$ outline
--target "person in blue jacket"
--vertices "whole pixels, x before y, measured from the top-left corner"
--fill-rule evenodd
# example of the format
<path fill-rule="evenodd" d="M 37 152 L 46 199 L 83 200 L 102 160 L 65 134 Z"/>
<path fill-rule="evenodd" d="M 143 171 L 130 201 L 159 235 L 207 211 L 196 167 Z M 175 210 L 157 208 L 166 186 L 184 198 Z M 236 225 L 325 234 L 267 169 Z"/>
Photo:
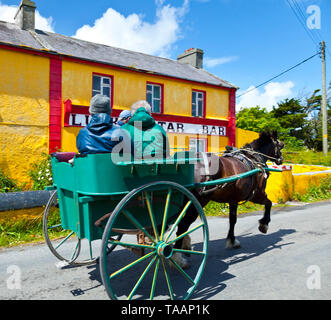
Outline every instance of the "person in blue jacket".
<path fill-rule="evenodd" d="M 92 117 L 88 125 L 84 128 L 80 130 L 76 140 L 76 145 L 79 153 L 84 155 L 88 154 L 107 153 L 111 153 L 117 144 L 122 143 L 123 150 L 129 150 L 131 154 L 133 152 L 132 148 L 133 146 L 130 138 L 120 127 L 113 124 L 113 120 L 111 116 L 111 106 L 110 99 L 104 95 L 97 94 L 91 99 L 90 108 L 89 110 Z"/>
<path fill-rule="evenodd" d="M 127 123 L 130 119 L 132 115 L 130 114 L 132 113 L 128 110 L 123 110 L 120 114 L 118 120 L 117 125 L 122 126 Z"/>

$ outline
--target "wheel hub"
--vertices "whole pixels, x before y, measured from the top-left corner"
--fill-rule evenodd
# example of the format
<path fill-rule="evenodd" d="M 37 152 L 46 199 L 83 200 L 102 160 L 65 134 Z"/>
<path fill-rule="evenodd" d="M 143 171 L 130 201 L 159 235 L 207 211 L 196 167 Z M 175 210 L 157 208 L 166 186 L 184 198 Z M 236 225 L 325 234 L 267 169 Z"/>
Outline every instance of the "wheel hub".
<path fill-rule="evenodd" d="M 157 245 L 157 253 L 160 257 L 164 257 L 166 259 L 170 259 L 173 254 L 173 249 L 172 245 L 170 245 L 164 242 L 159 242 Z"/>

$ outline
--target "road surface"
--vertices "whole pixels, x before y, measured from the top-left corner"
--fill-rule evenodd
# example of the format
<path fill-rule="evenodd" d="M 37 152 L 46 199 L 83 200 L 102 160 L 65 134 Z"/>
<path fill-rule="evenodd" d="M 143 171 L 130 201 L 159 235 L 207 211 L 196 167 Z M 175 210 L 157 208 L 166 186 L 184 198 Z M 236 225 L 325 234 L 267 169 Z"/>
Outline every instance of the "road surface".
<path fill-rule="evenodd" d="M 257 222 L 262 214 L 251 214 L 240 217 L 237 223 L 235 233 L 242 246 L 240 249 L 225 249 L 225 239 L 228 227 L 228 219 L 217 217 L 208 219 L 210 237 L 208 258 L 206 268 L 198 288 L 191 298 L 196 300 L 265 299 L 331 299 L 331 202 L 325 202 L 316 204 L 286 208 L 273 209 L 269 232 L 265 235 L 258 232 Z M 35 300 L 108 300 L 107 295 L 101 281 L 98 265 L 70 268 L 72 267 L 60 268 L 57 260 L 51 253 L 46 245 L 28 245 L 17 248 L 0 250 L 0 300 L 14 299 Z"/>

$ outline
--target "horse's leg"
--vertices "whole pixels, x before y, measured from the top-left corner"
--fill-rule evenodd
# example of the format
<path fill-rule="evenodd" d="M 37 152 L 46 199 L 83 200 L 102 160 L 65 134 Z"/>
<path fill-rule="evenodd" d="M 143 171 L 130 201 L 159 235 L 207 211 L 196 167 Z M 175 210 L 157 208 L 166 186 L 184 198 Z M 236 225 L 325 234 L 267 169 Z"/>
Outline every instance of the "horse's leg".
<path fill-rule="evenodd" d="M 269 227 L 268 226 L 269 222 L 271 221 L 270 216 L 271 211 L 272 203 L 266 196 L 264 203 L 265 207 L 264 215 L 263 215 L 262 219 L 259 220 L 259 231 L 265 234 L 267 233 Z"/>
<path fill-rule="evenodd" d="M 198 211 L 194 208 L 190 209 L 188 209 L 187 213 L 178 225 L 176 235 L 179 236 L 187 231 L 192 223 L 196 220 L 198 216 Z M 184 257 L 182 253 L 176 252 L 172 255 L 172 259 L 184 269 L 186 269 L 190 267 L 188 260 Z M 180 239 L 175 242 L 174 248 L 181 249 L 191 250 L 191 243 L 190 238 L 191 237 L 187 236 L 185 237 Z"/>
<path fill-rule="evenodd" d="M 255 203 L 264 205 L 265 207 L 264 213 L 263 217 L 259 220 L 259 228 L 258 226 L 259 231 L 265 234 L 267 233 L 269 226 L 268 228 L 269 223 L 271 220 L 270 215 L 271 211 L 272 203 L 268 198 L 266 193 L 263 193 L 262 195 L 254 197 L 251 201 Z"/>
<path fill-rule="evenodd" d="M 239 241 L 235 239 L 234 230 L 235 225 L 237 221 L 237 212 L 238 204 L 236 203 L 230 203 L 229 206 L 229 225 L 230 223 L 229 229 L 228 236 L 227 234 L 226 248 L 240 248 L 240 243 Z"/>

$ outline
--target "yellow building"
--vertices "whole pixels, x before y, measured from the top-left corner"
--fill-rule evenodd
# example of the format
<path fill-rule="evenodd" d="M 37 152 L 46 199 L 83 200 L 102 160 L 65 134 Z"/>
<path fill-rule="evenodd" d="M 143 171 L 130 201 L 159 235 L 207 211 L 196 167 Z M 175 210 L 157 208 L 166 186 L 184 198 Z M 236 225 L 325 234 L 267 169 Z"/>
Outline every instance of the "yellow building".
<path fill-rule="evenodd" d="M 198 49 L 189 49 L 176 60 L 167 59 L 84 41 L 53 33 L 36 30 L 34 24 L 35 3 L 28 0 L 22 0 L 18 11 L 15 24 L 0 22 L 0 141 L 1 145 L 0 168 L 21 181 L 27 181 L 26 173 L 32 163 L 43 153 L 51 153 L 57 150 L 66 151 L 76 151 L 76 137 L 80 129 L 89 122 L 89 103 L 92 96 L 98 92 L 110 97 L 112 102 L 112 116 L 115 123 L 121 110 L 128 109 L 135 101 L 144 99 L 151 103 L 153 111 L 153 116 L 167 131 L 172 149 L 192 149 L 219 153 L 227 145 L 236 145 L 235 112 L 235 96 L 237 87 L 203 70 L 203 51 Z"/>

